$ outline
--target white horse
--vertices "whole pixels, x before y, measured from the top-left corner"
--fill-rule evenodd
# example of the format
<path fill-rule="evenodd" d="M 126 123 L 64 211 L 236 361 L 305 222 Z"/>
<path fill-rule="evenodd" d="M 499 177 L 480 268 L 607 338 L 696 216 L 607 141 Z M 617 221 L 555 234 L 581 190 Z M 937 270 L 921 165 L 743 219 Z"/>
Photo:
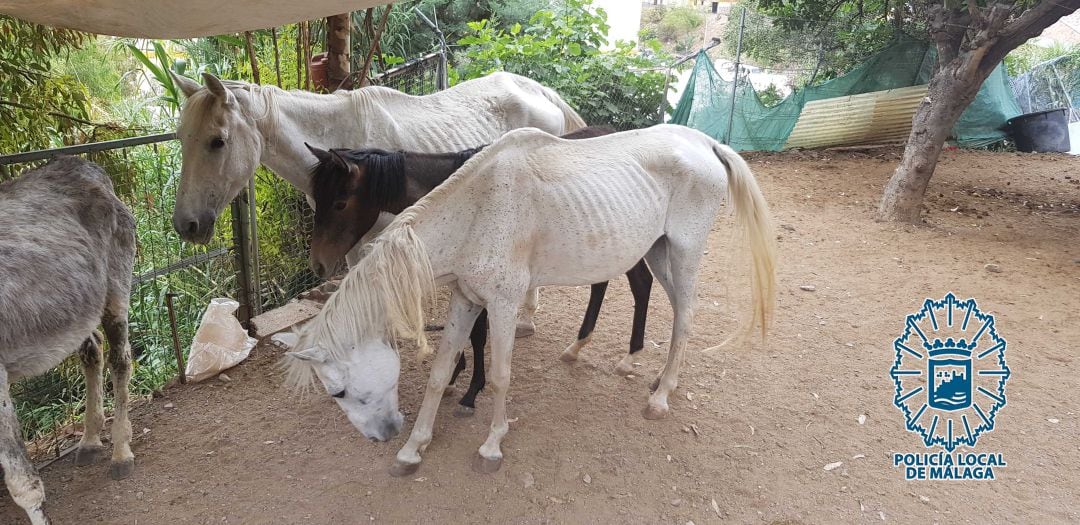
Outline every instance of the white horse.
<path fill-rule="evenodd" d="M 489 314 L 494 406 L 491 431 L 473 467 L 487 473 L 499 468 L 503 454 L 499 445 L 508 428 L 506 409 L 515 316 L 529 289 L 539 286 L 592 284 L 614 278 L 644 258 L 667 293 L 675 314 L 669 355 L 642 415 L 655 420 L 668 414 L 668 396 L 674 390 L 691 326 L 699 265 L 711 226 L 727 196 L 749 241 L 753 262 L 753 324 L 760 323 L 764 334 L 771 311 L 774 292 L 774 236 L 767 205 L 748 166 L 733 150 L 694 130 L 678 126 L 663 125 L 572 142 L 532 129 L 512 131 L 470 160 L 447 181 L 404 212 L 368 247 L 368 254 L 350 272 L 325 307 L 302 331 L 295 351 L 286 354 L 287 383 L 300 388 L 318 378 L 359 430 L 372 439 L 385 440 L 396 434 L 403 420 L 397 405 L 399 358 L 393 342 L 394 335 L 417 339 L 421 356 L 429 353 L 424 334 L 423 303 L 437 281 L 453 288 L 446 329 L 433 364 L 426 393 L 410 438 L 397 455 L 393 475 L 414 473 L 431 438 L 435 415 L 454 362 L 463 349 L 475 318 L 485 306 Z"/>
<path fill-rule="evenodd" d="M 286 92 L 275 87 L 220 80 L 204 72 L 205 87 L 181 75 L 172 76 L 186 97 L 177 131 L 182 147 L 181 176 L 172 223 L 183 239 L 198 243 L 209 242 L 217 216 L 247 185 L 260 163 L 307 195 L 311 195 L 310 169 L 317 161 L 303 143 L 323 148 L 375 148 L 433 153 L 457 151 L 488 144 L 512 129 L 532 126 L 560 136 L 584 127 L 584 120 L 553 91 L 530 79 L 502 72 L 461 83 L 450 89 L 426 96 L 413 96 L 388 88 L 375 86 L 325 95 L 301 91 Z M 531 334 L 537 294 L 533 293 L 522 319 L 521 335 Z M 377 229 L 390 221 L 385 217 Z"/>

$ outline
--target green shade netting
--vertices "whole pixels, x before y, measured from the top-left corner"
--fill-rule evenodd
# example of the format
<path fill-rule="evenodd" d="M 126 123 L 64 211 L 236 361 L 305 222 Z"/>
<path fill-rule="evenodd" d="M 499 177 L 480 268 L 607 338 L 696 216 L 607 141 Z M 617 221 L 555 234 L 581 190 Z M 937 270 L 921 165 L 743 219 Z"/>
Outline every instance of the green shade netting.
<path fill-rule="evenodd" d="M 774 107 L 765 107 L 750 82 L 740 81 L 735 94 L 734 112 L 731 111 L 733 82 L 722 79 L 709 58 L 703 52 L 698 55 L 694 69 L 669 122 L 688 126 L 700 130 L 738 150 L 781 150 L 795 126 L 804 105 L 811 101 L 913 86 L 928 83 L 936 57 L 936 51 L 932 46 L 906 35 L 899 35 L 893 43 L 845 75 L 795 92 Z M 964 147 L 980 147 L 1004 139 L 1006 135 L 1003 129 L 1007 120 L 1021 113 L 1003 68 L 999 65 L 984 83 L 976 98 L 955 125 L 954 134 L 958 142 Z M 727 137 L 729 118 L 733 113 L 731 137 Z"/>

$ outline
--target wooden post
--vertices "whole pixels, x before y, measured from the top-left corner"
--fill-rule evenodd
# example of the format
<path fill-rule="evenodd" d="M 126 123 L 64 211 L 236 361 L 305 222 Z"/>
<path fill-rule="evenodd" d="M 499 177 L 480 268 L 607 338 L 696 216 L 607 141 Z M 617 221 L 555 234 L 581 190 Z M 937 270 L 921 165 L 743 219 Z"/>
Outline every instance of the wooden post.
<path fill-rule="evenodd" d="M 253 34 L 249 31 L 245 31 L 244 34 L 246 51 L 249 59 L 252 71 L 253 84 L 261 84 L 261 81 L 257 58 L 253 42 Z"/>
<path fill-rule="evenodd" d="M 327 59 L 327 85 L 331 91 L 338 89 L 351 89 L 351 67 L 350 63 L 351 33 L 351 17 L 350 13 L 326 17 L 327 32 L 326 37 Z"/>

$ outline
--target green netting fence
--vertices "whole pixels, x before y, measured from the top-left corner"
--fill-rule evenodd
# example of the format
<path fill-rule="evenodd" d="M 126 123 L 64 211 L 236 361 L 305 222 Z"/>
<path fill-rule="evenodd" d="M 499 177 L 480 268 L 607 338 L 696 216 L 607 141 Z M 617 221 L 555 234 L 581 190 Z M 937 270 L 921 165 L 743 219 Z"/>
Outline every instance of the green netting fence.
<path fill-rule="evenodd" d="M 770 107 L 763 104 L 752 84 L 740 77 L 737 88 L 734 82 L 721 77 L 706 53 L 699 53 L 695 66 L 669 122 L 698 129 L 738 150 L 781 150 L 795 126 L 805 104 L 812 101 L 927 84 L 937 56 L 933 46 L 900 32 L 889 45 L 844 75 L 794 92 L 779 103 Z M 1022 114 L 1004 69 L 999 65 L 985 82 L 974 101 L 961 117 L 954 129 L 955 140 L 963 147 L 982 147 L 1006 139 L 1005 126 L 1007 119 Z"/>

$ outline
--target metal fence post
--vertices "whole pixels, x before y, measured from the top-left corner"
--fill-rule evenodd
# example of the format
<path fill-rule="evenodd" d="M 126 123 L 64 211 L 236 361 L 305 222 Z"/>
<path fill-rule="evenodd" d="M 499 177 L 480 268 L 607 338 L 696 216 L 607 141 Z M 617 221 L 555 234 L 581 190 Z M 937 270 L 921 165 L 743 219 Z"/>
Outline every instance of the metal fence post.
<path fill-rule="evenodd" d="M 434 31 L 439 42 L 439 50 L 440 60 L 438 66 L 438 77 L 436 80 L 436 86 L 439 91 L 444 90 L 448 88 L 448 49 L 444 35 L 437 23 L 437 14 L 433 12 L 436 17 L 436 22 L 432 22 L 418 7 L 413 7 L 413 11 L 418 15 L 422 22 Z"/>
<path fill-rule="evenodd" d="M 254 315 L 254 300 L 252 292 L 250 237 L 250 216 L 248 204 L 249 200 L 248 189 L 245 188 L 231 204 L 231 209 L 233 233 L 233 246 L 235 250 L 235 258 L 238 300 L 240 307 L 236 314 L 241 323 L 246 324 Z"/>
<path fill-rule="evenodd" d="M 746 8 L 742 8 L 740 19 L 740 24 L 737 42 L 737 50 L 736 50 L 734 78 L 729 115 L 729 120 L 725 137 L 725 141 L 730 147 L 732 144 L 732 134 L 739 77 L 740 68 L 741 50 L 744 30 L 745 26 Z"/>

